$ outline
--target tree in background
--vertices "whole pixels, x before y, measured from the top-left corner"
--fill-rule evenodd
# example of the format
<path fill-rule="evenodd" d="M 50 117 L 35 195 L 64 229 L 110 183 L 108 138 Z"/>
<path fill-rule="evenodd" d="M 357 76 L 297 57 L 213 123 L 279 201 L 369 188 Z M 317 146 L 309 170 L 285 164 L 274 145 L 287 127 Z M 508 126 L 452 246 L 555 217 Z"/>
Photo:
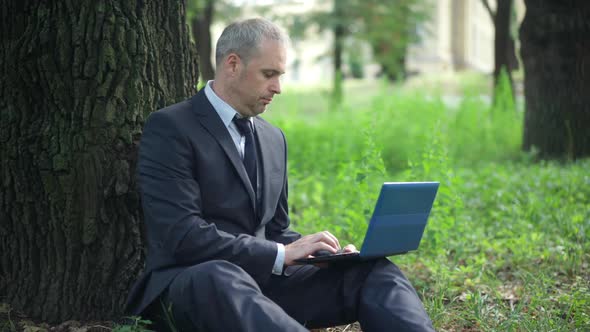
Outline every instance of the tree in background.
<path fill-rule="evenodd" d="M 189 21 L 191 26 L 193 39 L 195 42 L 199 56 L 199 61 L 200 75 L 203 82 L 213 79 L 215 73 L 211 59 L 212 53 L 212 46 L 211 27 L 214 17 L 215 0 L 192 0 L 187 2 L 187 21 Z"/>
<path fill-rule="evenodd" d="M 590 156 L 590 38 L 590 0 L 525 0 L 527 11 L 520 29 L 521 51 L 525 74 L 525 98 L 526 106 L 525 113 L 523 147 L 527 152 L 536 148 L 541 158 L 576 159 Z"/>
<path fill-rule="evenodd" d="M 114 0 L 109 2 L 51 1 L 4 1 L 0 6 L 2 48 L 0 53 L 0 186 L 0 292 L 2 299 L 32 318 L 52 323 L 72 319 L 109 319 L 121 315 L 127 293 L 143 266 L 140 204 L 134 178 L 137 146 L 144 120 L 150 112 L 183 99 L 195 92 L 197 66 L 195 49 L 191 46 L 185 22 L 185 9 L 182 1 L 142 1 Z"/>
<path fill-rule="evenodd" d="M 332 32 L 333 38 L 331 50 L 331 54 L 333 69 L 333 82 L 332 95 L 333 99 L 336 103 L 340 102 L 342 97 L 343 57 L 345 42 L 345 38 L 351 35 L 352 29 L 358 20 L 358 16 L 355 12 L 358 7 L 358 0 L 333 0 L 329 10 L 322 9 L 314 11 L 291 22 L 296 24 L 287 24 L 291 38 L 301 39 L 305 37 L 306 27 L 315 26 L 318 28 L 319 32 L 328 31 Z"/>
<path fill-rule="evenodd" d="M 331 31 L 334 37 L 332 49 L 333 69 L 334 74 L 333 95 L 337 101 L 342 95 L 341 80 L 343 76 L 343 58 L 345 53 L 351 52 L 351 50 L 347 50 L 345 40 L 350 39 L 367 42 L 371 47 L 373 51 L 374 60 L 381 65 L 383 73 L 390 79 L 394 80 L 403 78 L 405 70 L 405 57 L 408 46 L 413 42 L 418 40 L 417 26 L 428 17 L 428 8 L 429 0 L 333 0 L 330 10 L 317 10 L 302 18 L 305 26 L 317 26 L 320 31 Z M 358 48 L 352 51 L 351 58 L 357 56 Z M 357 46 L 358 43 L 353 42 L 348 44 Z"/>
<path fill-rule="evenodd" d="M 376 0 L 363 0 L 359 9 L 362 25 L 362 38 L 370 44 L 373 51 L 374 60 L 381 65 L 382 74 L 392 81 L 402 80 L 406 77 L 405 62 L 408 48 L 411 44 L 419 41 L 418 27 L 429 17 L 429 2 L 422 0 L 392 0 L 388 1 Z"/>
<path fill-rule="evenodd" d="M 350 32 L 349 28 L 351 21 L 354 17 L 354 14 L 351 9 L 346 7 L 346 1 L 340 0 L 334 0 L 331 15 L 330 25 L 333 32 L 334 39 L 333 40 L 333 66 L 334 70 L 333 85 L 333 100 L 338 103 L 341 102 L 342 96 L 342 81 L 343 77 L 342 68 L 342 64 L 344 39 Z"/>
<path fill-rule="evenodd" d="M 227 23 L 239 16 L 240 9 L 234 5 L 230 1 L 218 0 L 187 0 L 187 21 L 191 27 L 193 39 L 196 45 L 199 56 L 199 65 L 201 78 L 204 83 L 214 78 L 215 72 L 214 66 L 212 62 L 213 53 L 213 49 L 211 32 L 212 26 L 215 20 L 221 20 Z"/>
<path fill-rule="evenodd" d="M 518 69 L 518 61 L 516 57 L 515 42 L 514 38 L 511 33 L 511 20 L 514 9 L 513 0 L 496 0 L 496 12 L 493 11 L 488 0 L 481 0 L 484 6 L 488 12 L 494 25 L 495 36 L 494 37 L 494 88 L 494 102 L 496 99 L 496 88 L 499 84 L 501 72 L 505 71 L 512 91 L 514 91 L 514 87 L 512 75 L 512 71 Z"/>

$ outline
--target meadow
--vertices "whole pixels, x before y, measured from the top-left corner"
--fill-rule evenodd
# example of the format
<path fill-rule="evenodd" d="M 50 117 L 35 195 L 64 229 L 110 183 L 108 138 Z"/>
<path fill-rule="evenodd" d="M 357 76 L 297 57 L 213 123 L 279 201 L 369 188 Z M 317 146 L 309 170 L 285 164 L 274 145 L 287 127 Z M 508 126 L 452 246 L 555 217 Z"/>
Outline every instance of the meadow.
<path fill-rule="evenodd" d="M 364 83 L 345 82 L 344 101 L 338 105 L 331 103 L 327 87 L 286 86 L 263 117 L 284 130 L 289 144 L 289 198 L 292 227 L 305 234 L 329 229 L 342 243 L 352 243 L 360 247 L 381 183 L 385 181 L 439 181 L 441 185 L 419 251 L 392 258 L 402 269 L 415 286 L 438 331 L 590 331 L 590 159 L 572 162 L 538 161 L 534 152 L 525 153 L 520 150 L 523 124 L 523 99 L 513 104 L 505 88 L 495 106 L 489 102 L 489 77 L 467 74 L 454 79 L 413 80 L 402 86 L 382 82 Z M 116 326 L 113 331 L 145 331 L 145 322 L 136 316 L 131 325 Z M 0 307 L 0 313 L 9 313 L 5 322 L 0 322 L 0 330 L 16 331 L 9 309 Z M 330 329 L 326 331 L 359 331 L 356 325 Z"/>
<path fill-rule="evenodd" d="M 264 117 L 284 130 L 289 144 L 289 201 L 293 227 L 302 233 L 330 230 L 344 243 L 348 242 L 360 247 L 381 183 L 385 181 L 439 181 L 441 185 L 419 251 L 393 258 L 413 283 L 439 331 L 590 331 L 590 202 L 590 160 L 570 162 L 538 161 L 534 152 L 520 152 L 523 121 L 523 102 L 513 103 L 504 89 L 498 102 L 493 107 L 485 95 L 487 78 L 466 78 L 450 87 L 442 83 L 395 86 L 382 83 L 347 85 L 344 102 L 338 106 L 331 104 L 328 89 L 285 87 Z"/>

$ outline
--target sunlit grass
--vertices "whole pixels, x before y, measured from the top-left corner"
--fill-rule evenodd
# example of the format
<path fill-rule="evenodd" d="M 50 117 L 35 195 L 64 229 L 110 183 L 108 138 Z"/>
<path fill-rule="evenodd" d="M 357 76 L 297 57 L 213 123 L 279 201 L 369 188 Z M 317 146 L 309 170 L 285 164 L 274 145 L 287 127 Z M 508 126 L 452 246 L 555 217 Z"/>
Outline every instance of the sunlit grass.
<path fill-rule="evenodd" d="M 393 259 L 403 269 L 421 294 L 438 330 L 531 331 L 584 331 L 590 326 L 590 208 L 590 160 L 565 165 L 557 163 L 534 163 L 535 156 L 520 151 L 522 131 L 522 108 L 494 107 L 480 95 L 485 86 L 476 78 L 476 86 L 453 103 L 435 91 L 423 92 L 412 87 L 386 86 L 378 81 L 364 88 L 357 86 L 347 87 L 344 104 L 336 109 L 330 109 L 327 90 L 293 90 L 265 116 L 283 128 L 289 141 L 290 200 L 292 221 L 295 228 L 305 233 L 328 229 L 345 241 L 360 245 L 381 181 L 441 181 L 441 187 L 419 251 Z M 469 91 L 467 83 L 460 91 Z"/>

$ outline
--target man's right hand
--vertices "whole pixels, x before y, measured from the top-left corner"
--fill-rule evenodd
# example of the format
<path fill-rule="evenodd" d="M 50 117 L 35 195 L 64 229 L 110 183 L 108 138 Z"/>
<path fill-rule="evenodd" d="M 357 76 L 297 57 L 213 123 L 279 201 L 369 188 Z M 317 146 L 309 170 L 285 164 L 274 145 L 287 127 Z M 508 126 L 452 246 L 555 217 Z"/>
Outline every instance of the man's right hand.
<path fill-rule="evenodd" d="M 310 255 L 319 250 L 327 250 L 335 254 L 340 249 L 340 245 L 338 239 L 328 231 L 323 231 L 315 234 L 307 235 L 285 246 L 285 265 L 288 266 L 295 265 L 294 259 L 306 258 Z"/>

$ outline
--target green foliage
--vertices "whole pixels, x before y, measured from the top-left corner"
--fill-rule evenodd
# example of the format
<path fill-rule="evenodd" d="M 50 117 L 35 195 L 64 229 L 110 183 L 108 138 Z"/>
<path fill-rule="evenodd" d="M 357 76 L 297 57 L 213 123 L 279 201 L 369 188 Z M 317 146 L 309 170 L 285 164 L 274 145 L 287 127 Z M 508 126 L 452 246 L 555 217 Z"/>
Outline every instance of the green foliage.
<path fill-rule="evenodd" d="M 441 185 L 419 251 L 394 258 L 416 286 L 438 330 L 468 330 L 501 331 L 507 330 L 558 331 L 585 330 L 590 324 L 590 218 L 590 159 L 566 165 L 555 163 L 532 163 L 529 155 L 519 151 L 522 129 L 522 114 L 510 101 L 500 100 L 502 107 L 492 106 L 476 94 L 467 95 L 457 103 L 450 103 L 440 96 L 411 93 L 393 92 L 391 85 L 344 91 L 350 96 L 337 112 L 327 112 L 329 103 L 322 102 L 322 92 L 286 91 L 266 117 L 284 129 L 289 142 L 290 205 L 293 228 L 304 233 L 330 229 L 343 243 L 350 242 L 360 246 L 381 181 L 440 181 Z"/>
<path fill-rule="evenodd" d="M 129 317 L 130 322 L 129 324 L 121 325 L 117 325 L 113 330 L 113 332 L 149 332 L 153 330 L 148 329 L 149 326 L 152 322 L 148 320 L 142 319 L 143 318 L 136 316 L 132 316 L 134 317 Z"/>
<path fill-rule="evenodd" d="M 161 299 L 160 303 L 162 310 L 164 314 L 165 321 L 167 325 L 169 331 L 174 332 L 178 332 L 178 330 L 176 326 L 172 311 L 172 303 L 171 303 L 167 306 Z"/>
<path fill-rule="evenodd" d="M 202 14 L 203 11 L 207 4 L 213 2 L 214 6 L 214 10 L 213 19 L 216 21 L 220 21 L 226 24 L 228 24 L 238 18 L 242 12 L 240 7 L 235 4 L 234 2 L 226 0 L 188 0 L 186 3 L 186 22 L 189 23 L 195 18 Z"/>
<path fill-rule="evenodd" d="M 457 187 L 466 207 L 458 211 L 454 227 L 449 230 L 440 229 L 446 216 L 435 207 L 418 257 L 402 257 L 409 269 L 416 264 L 430 268 L 429 276 L 416 282 L 424 291 L 427 305 L 440 312 L 452 312 L 456 317 L 445 315 L 440 318 L 442 326 L 448 325 L 485 330 L 504 330 L 526 325 L 528 330 L 552 330 L 560 327 L 564 330 L 580 329 L 590 323 L 587 306 L 590 299 L 589 284 L 589 246 L 586 240 L 590 234 L 589 176 L 585 173 L 590 161 L 566 166 L 555 164 L 532 165 L 512 162 L 493 163 L 473 169 L 463 168 L 459 170 L 463 185 Z M 431 239 L 443 236 L 443 243 Z M 437 294 L 435 299 L 429 294 Z"/>
<path fill-rule="evenodd" d="M 349 59 L 351 75 L 356 76 L 361 74 L 358 65 L 369 60 L 359 61 L 359 41 L 365 41 L 373 51 L 373 60 L 380 64 L 387 77 L 392 78 L 400 78 L 404 70 L 404 61 L 408 45 L 419 40 L 418 27 L 430 16 L 431 0 L 333 0 L 331 5 L 302 16 L 289 15 L 277 18 L 286 26 L 295 41 L 304 39 L 309 27 L 316 27 L 321 31 L 332 31 L 336 38 L 335 43 L 343 46 L 343 54 Z M 334 84 L 338 84 L 338 80 L 335 80 Z M 339 88 L 335 85 L 334 90 Z"/>
<path fill-rule="evenodd" d="M 363 59 L 362 48 L 362 44 L 358 42 L 351 42 L 349 47 L 349 51 L 347 54 L 347 61 L 351 77 L 356 79 L 360 79 L 365 77 L 364 67 L 365 59 Z"/>
<path fill-rule="evenodd" d="M 515 104 L 513 96 L 512 88 L 509 77 L 508 73 L 505 67 L 502 67 L 500 73 L 497 86 L 495 88 L 495 93 L 496 99 L 494 102 L 494 109 L 501 112 L 504 111 L 515 111 Z"/>
<path fill-rule="evenodd" d="M 408 94 L 397 92 L 392 92 L 389 86 L 379 87 L 371 86 L 343 92 L 349 98 L 344 105 L 339 106 L 337 114 L 326 114 L 317 110 L 331 106 L 325 103 L 326 95 L 315 91 L 312 96 L 307 96 L 308 92 L 287 92 L 271 107 L 281 114 L 268 113 L 280 124 L 289 127 L 288 133 L 290 141 L 295 140 L 289 147 L 292 154 L 291 162 L 304 163 L 301 167 L 313 171 L 315 163 L 327 154 L 339 159 L 344 153 L 359 149 L 362 141 L 358 136 L 363 130 L 357 130 L 359 119 L 370 117 L 376 118 L 373 138 L 381 149 L 381 154 L 386 167 L 391 174 L 407 168 L 409 160 L 417 160 L 422 156 L 423 148 L 433 142 L 432 130 L 436 129 L 448 156 L 459 165 L 475 165 L 491 161 L 512 160 L 524 158 L 520 151 L 520 141 L 522 134 L 522 113 L 514 110 L 508 111 L 497 111 L 477 95 L 466 95 L 455 108 L 447 106 L 441 97 L 414 93 Z M 360 93 L 369 95 L 375 90 L 373 98 L 364 96 L 354 97 Z M 364 98 L 357 101 L 352 98 Z M 310 138 L 310 130 L 314 132 Z"/>
<path fill-rule="evenodd" d="M 334 76 L 334 81 L 333 85 L 332 98 L 331 103 L 332 101 L 332 109 L 335 109 L 339 107 L 342 101 L 343 97 L 343 80 L 342 73 L 340 72 L 336 72 Z"/>
<path fill-rule="evenodd" d="M 9 304 L 1 302 L 0 303 L 0 331 L 5 331 L 16 332 L 17 330 L 17 325 L 13 320 L 12 314 L 12 309 Z"/>
<path fill-rule="evenodd" d="M 149 332 L 154 331 L 150 329 L 152 321 L 143 319 L 137 316 L 127 317 L 128 322 L 123 325 L 116 325 L 112 332 Z M 163 314 L 163 320 L 166 324 L 168 331 L 174 332 L 178 331 L 175 324 L 174 318 L 172 314 L 172 304 L 167 306 L 161 301 L 160 303 Z"/>
<path fill-rule="evenodd" d="M 419 29 L 424 21 L 429 17 L 432 4 L 429 0 L 363 0 L 359 12 L 362 24 L 362 38 L 371 45 L 375 61 L 380 64 L 385 75 L 391 79 L 403 79 L 406 52 L 409 45 L 420 40 Z"/>

